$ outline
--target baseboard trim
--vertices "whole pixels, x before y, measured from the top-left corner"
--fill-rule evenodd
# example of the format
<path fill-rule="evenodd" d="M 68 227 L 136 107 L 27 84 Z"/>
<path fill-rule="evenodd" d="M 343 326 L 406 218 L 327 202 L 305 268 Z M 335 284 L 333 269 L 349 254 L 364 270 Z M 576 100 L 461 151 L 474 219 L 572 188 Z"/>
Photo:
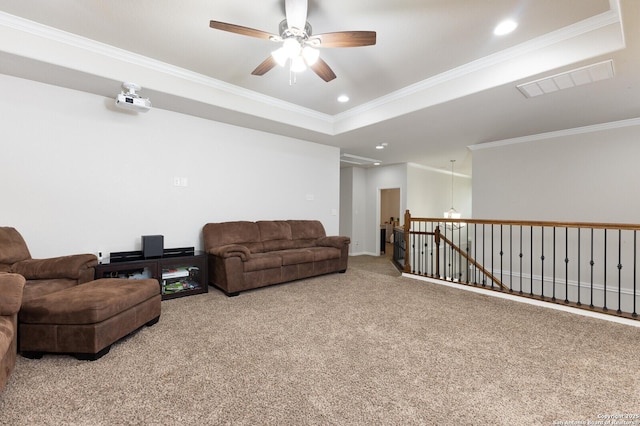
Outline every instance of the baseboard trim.
<path fill-rule="evenodd" d="M 431 278 L 418 276 L 412 274 L 404 273 L 401 276 L 421 281 L 424 281 L 453 288 L 505 299 L 528 304 L 545 308 L 557 310 L 584 316 L 640 328 L 640 321 L 633 320 L 612 315 L 608 315 L 556 304 L 517 296 L 483 289 L 451 282 L 432 279 Z"/>

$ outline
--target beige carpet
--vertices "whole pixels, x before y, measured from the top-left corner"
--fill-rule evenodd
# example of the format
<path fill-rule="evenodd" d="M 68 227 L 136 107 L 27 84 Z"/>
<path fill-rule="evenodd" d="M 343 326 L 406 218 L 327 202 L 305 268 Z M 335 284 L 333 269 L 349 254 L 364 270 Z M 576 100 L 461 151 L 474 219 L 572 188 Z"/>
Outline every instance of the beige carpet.
<path fill-rule="evenodd" d="M 68 356 L 46 356 L 40 360 L 18 359 L 17 367 L 0 399 L 0 425 L 196 425 L 211 424 L 268 425 L 550 425 L 573 421 L 596 422 L 611 414 L 640 415 L 640 336 L 638 328 L 568 314 L 400 277 L 386 258 L 352 257 L 346 274 L 335 274 L 243 293 L 232 299 L 217 291 L 163 302 L 161 321 L 113 346 L 110 353 L 96 362 L 82 362 Z"/>

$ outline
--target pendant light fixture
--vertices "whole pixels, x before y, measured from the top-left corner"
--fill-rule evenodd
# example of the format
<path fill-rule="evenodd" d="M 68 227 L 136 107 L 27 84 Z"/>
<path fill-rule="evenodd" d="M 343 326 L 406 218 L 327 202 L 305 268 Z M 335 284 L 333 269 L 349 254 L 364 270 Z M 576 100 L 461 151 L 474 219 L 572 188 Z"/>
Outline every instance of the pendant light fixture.
<path fill-rule="evenodd" d="M 450 160 L 451 164 L 451 207 L 448 211 L 444 212 L 444 218 L 449 219 L 459 219 L 461 218 L 461 214 L 453 207 L 454 187 L 454 164 L 456 160 Z"/>

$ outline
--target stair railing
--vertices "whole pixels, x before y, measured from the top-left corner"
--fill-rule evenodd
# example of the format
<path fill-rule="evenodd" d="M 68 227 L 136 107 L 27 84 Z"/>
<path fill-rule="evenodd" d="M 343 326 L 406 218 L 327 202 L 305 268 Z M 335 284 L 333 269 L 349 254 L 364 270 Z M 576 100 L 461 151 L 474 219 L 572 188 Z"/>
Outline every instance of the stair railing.
<path fill-rule="evenodd" d="M 406 273 L 509 293 L 521 296 L 634 319 L 638 318 L 637 309 L 640 298 L 637 286 L 637 273 L 640 256 L 637 249 L 637 235 L 640 225 L 574 222 L 502 221 L 465 219 L 413 218 L 407 209 L 403 228 L 394 229 L 394 261 Z"/>

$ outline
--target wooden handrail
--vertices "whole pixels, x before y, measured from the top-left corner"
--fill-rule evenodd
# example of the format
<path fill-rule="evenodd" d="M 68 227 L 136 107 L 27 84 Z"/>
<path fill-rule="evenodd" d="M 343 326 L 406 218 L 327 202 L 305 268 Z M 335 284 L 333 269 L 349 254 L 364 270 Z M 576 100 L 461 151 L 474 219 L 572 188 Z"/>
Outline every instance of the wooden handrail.
<path fill-rule="evenodd" d="M 439 240 L 442 239 L 446 243 L 450 245 L 454 250 L 476 267 L 484 274 L 497 284 L 503 289 L 508 289 L 501 281 L 487 270 L 480 264 L 474 259 L 469 256 L 466 252 L 461 249 L 450 240 L 444 236 L 440 233 L 439 226 L 437 226 L 434 235 L 436 245 L 439 245 Z"/>
<path fill-rule="evenodd" d="M 410 221 L 417 222 L 436 222 L 472 224 L 503 225 L 528 226 L 539 227 L 578 228 L 618 229 L 625 230 L 636 230 L 640 231 L 640 224 L 634 224 L 587 222 L 569 222 L 547 221 L 534 221 L 512 220 L 467 219 L 421 218 L 411 218 L 409 214 Z M 405 219 L 405 228 L 407 223 Z"/>

